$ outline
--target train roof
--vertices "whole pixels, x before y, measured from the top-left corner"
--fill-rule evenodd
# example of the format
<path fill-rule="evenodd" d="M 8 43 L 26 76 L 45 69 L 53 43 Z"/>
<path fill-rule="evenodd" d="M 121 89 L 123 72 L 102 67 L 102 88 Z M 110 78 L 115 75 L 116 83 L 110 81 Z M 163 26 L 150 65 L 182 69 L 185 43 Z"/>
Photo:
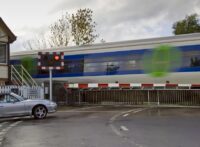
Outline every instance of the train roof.
<path fill-rule="evenodd" d="M 132 40 L 124 41 L 112 42 L 104 43 L 100 43 L 89 45 L 73 46 L 53 48 L 46 49 L 40 50 L 21 51 L 17 52 L 11 52 L 11 57 L 14 56 L 37 55 L 39 51 L 40 52 L 69 52 L 67 53 L 74 52 L 85 52 L 93 50 L 94 51 L 109 49 L 120 48 L 130 47 L 137 46 L 137 47 L 147 45 L 166 44 L 181 42 L 197 41 L 200 45 L 200 33 L 194 33 L 190 34 L 178 35 L 173 36 L 161 37 L 144 39 Z"/>

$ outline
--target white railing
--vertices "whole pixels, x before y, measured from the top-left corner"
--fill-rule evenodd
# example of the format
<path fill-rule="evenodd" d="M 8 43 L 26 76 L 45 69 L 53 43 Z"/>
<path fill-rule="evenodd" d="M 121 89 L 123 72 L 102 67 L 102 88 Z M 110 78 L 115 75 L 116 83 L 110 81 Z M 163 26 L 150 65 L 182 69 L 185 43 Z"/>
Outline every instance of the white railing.
<path fill-rule="evenodd" d="M 21 65 L 11 65 L 11 79 L 13 83 L 14 84 L 20 86 L 24 86 L 22 85 L 29 86 L 38 86 L 38 84 L 36 82 L 31 76 L 25 68 Z"/>
<path fill-rule="evenodd" d="M 12 86 L 0 86 L 0 94 L 3 94 L 13 92 L 25 98 L 30 99 L 35 99 L 37 98 L 44 99 L 44 88 L 39 86 L 31 86 L 33 87 L 25 86 L 18 86 L 12 85 L 14 86 L 10 85 Z"/>

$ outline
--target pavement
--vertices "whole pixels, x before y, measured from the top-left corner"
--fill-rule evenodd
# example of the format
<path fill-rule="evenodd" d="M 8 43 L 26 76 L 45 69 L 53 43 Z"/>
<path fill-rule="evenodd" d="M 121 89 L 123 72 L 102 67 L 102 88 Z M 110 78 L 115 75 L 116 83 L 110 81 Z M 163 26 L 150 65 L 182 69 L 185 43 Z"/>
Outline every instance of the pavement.
<path fill-rule="evenodd" d="M 200 147 L 200 109 L 194 108 L 141 108 L 117 106 L 93 106 L 91 107 L 81 107 L 61 109 L 56 113 L 48 115 L 47 119 L 41 120 L 35 120 L 29 117 L 6 119 L 0 119 L 0 147 L 78 147 L 191 147 Z"/>

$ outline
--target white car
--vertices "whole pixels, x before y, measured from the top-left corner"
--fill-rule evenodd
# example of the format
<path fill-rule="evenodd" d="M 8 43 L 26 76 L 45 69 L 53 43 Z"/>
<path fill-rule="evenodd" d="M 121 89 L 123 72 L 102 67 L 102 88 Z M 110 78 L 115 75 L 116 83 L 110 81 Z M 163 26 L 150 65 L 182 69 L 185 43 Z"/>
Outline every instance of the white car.
<path fill-rule="evenodd" d="M 7 94 L 0 94 L 0 117 L 9 117 L 28 116 L 32 116 L 32 115 L 37 119 L 42 119 L 46 117 L 47 115 L 47 113 L 51 113 L 56 112 L 57 106 L 58 105 L 54 102 L 48 100 L 42 99 L 25 99 L 22 97 L 14 93 L 11 93 Z"/>

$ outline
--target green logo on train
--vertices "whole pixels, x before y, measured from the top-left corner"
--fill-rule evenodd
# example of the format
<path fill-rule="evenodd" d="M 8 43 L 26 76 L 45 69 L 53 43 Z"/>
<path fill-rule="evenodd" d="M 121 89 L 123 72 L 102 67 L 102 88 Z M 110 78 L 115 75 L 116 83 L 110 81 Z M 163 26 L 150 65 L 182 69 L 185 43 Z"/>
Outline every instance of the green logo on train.
<path fill-rule="evenodd" d="M 162 77 L 166 76 L 169 72 L 176 71 L 180 65 L 181 61 L 181 55 L 180 51 L 176 48 L 168 45 L 162 45 L 158 47 L 157 47 L 150 52 L 145 53 L 144 58 L 144 69 L 145 73 L 147 73 L 154 77 Z"/>

